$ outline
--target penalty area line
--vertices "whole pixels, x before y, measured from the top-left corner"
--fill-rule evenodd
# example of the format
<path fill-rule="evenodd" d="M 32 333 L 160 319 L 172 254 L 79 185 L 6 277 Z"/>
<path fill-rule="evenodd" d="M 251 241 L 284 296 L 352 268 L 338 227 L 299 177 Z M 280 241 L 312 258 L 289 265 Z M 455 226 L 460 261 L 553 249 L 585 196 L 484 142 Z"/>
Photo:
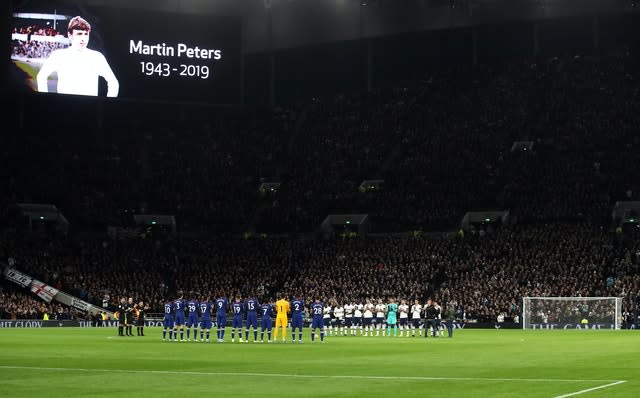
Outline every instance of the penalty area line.
<path fill-rule="evenodd" d="M 541 382 L 545 383 L 554 382 L 565 383 L 588 382 L 599 382 L 610 383 L 605 385 L 596 387 L 596 389 L 607 387 L 626 382 L 625 381 L 599 380 L 571 379 L 557 379 L 509 378 L 456 377 L 401 376 L 350 375 L 328 375 L 296 374 L 269 373 L 249 372 L 215 372 L 193 371 L 149 370 L 127 369 L 73 368 L 20 366 L 0 365 L 0 369 L 72 372 L 119 373 L 146 374 L 183 375 L 208 376 L 238 376 L 261 377 L 278 377 L 297 378 L 320 379 L 353 379 L 376 380 L 439 381 L 465 381 L 474 382 L 493 381 L 516 382 Z M 567 397 L 571 395 L 564 395 L 556 398 Z"/>
<path fill-rule="evenodd" d="M 594 387 L 562 395 L 560 395 L 553 398 L 565 398 L 579 395 L 598 390 L 611 387 L 622 384 L 626 382 L 626 380 L 622 380 L 611 383 L 602 385 L 601 385 Z"/>

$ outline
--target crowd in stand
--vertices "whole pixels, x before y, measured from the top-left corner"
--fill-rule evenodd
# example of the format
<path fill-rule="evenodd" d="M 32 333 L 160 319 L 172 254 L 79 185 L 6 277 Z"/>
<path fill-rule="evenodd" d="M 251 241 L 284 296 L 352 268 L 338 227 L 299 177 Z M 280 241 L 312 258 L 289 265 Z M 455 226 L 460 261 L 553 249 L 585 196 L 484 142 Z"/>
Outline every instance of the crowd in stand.
<path fill-rule="evenodd" d="M 47 26 L 45 27 L 37 25 L 20 25 L 22 26 L 12 28 L 12 33 L 21 34 L 29 34 L 41 36 L 56 36 L 61 34 L 56 30 L 51 27 Z"/>
<path fill-rule="evenodd" d="M 59 320 L 67 320 L 74 319 L 77 315 L 74 311 L 67 306 L 61 305 L 57 303 L 46 303 L 30 293 L 18 290 L 14 287 L 10 286 L 4 287 L 0 285 L 0 319 L 36 319 Z"/>
<path fill-rule="evenodd" d="M 0 202 L 7 209 L 18 202 L 56 203 L 74 226 L 128 225 L 137 213 L 175 214 L 183 232 L 206 231 L 205 237 L 158 238 L 152 231 L 144 238 L 120 241 L 103 238 L 53 238 L 44 245 L 10 237 L 3 243 L 5 253 L 15 258 L 19 269 L 89 301 L 101 304 L 104 296 L 142 299 L 158 311 L 163 299 L 177 291 L 271 296 L 280 289 L 305 297 L 341 300 L 375 298 L 433 299 L 462 306 L 468 320 L 519 315 L 523 296 L 622 296 L 627 310 L 640 289 L 640 241 L 635 226 L 616 233 L 610 215 L 615 200 L 635 200 L 640 190 L 634 167 L 639 163 L 640 94 L 637 56 L 625 48 L 601 55 L 528 58 L 499 64 L 470 66 L 431 71 L 414 84 L 374 90 L 369 93 L 316 98 L 292 108 L 263 113 L 245 110 L 209 121 L 139 123 L 125 133 L 100 130 L 30 132 L 2 137 Z M 328 213 L 369 213 L 374 232 L 423 231 L 455 231 L 466 211 L 478 209 L 510 209 L 510 223 L 492 229 L 479 226 L 477 232 L 452 235 L 341 239 L 300 238 L 295 233 L 314 232 Z M 212 233 L 250 231 L 292 234 L 287 238 L 239 238 Z M 358 187 L 364 179 L 384 179 L 383 189 L 363 192 Z M 260 193 L 260 182 L 281 182 L 278 191 Z M 528 149 L 511 150 L 515 141 L 533 141 Z M 3 220 L 16 216 L 5 209 Z"/>
<path fill-rule="evenodd" d="M 11 54 L 12 58 L 42 59 L 48 57 L 52 51 L 67 47 L 66 39 L 58 32 L 54 29 L 50 27 L 43 27 L 36 25 L 27 25 L 29 26 L 14 27 L 12 31 Z M 14 37 L 13 34 L 20 35 L 27 35 L 21 36 Z M 60 36 L 55 40 L 50 39 L 57 36 Z"/>
<path fill-rule="evenodd" d="M 512 215 L 526 221 L 606 221 L 615 200 L 635 200 L 640 192 L 633 165 L 640 161 L 637 130 L 640 96 L 634 82 L 639 78 L 636 58 L 623 50 L 602 56 L 573 56 L 518 60 L 504 65 L 459 66 L 459 70 L 432 71 L 412 86 L 377 89 L 367 94 L 317 98 L 293 109 L 262 114 L 245 111 L 233 116 L 215 115 L 213 121 L 190 122 L 190 115 L 176 122 L 160 121 L 113 127 L 126 132 L 114 134 L 105 129 L 22 134 L 7 138 L 2 160 L 11 183 L 6 192 L 17 200 L 44 201 L 66 204 L 66 214 L 75 221 L 119 222 L 133 212 L 177 214 L 184 225 L 204 225 L 220 231 L 254 228 L 259 232 L 274 233 L 313 231 L 329 213 L 369 213 L 375 231 L 442 230 L 458 224 L 466 211 L 491 208 L 510 209 Z M 366 179 L 384 179 L 383 190 L 362 193 L 358 185 Z M 277 194 L 260 196 L 259 186 L 263 182 L 281 182 Z M 515 141 L 533 141 L 532 151 L 511 150 Z M 30 153 L 30 165 L 20 162 L 23 153 Z M 48 174 L 33 172 L 50 169 Z M 74 181 L 87 182 L 78 187 Z"/>
<path fill-rule="evenodd" d="M 391 298 L 424 301 L 430 297 L 441 303 L 450 303 L 463 307 L 466 319 L 494 320 L 500 315 L 512 318 L 522 313 L 521 298 L 528 296 L 613 296 L 624 298 L 623 309 L 631 309 L 633 295 L 640 291 L 640 248 L 635 238 L 624 241 L 609 230 L 589 224 L 554 223 L 528 226 L 504 226 L 486 234 L 468 234 L 464 236 L 348 238 L 330 240 L 270 238 L 163 241 L 148 239 L 71 244 L 56 243 L 45 247 L 8 247 L 17 260 L 17 268 L 62 290 L 99 305 L 107 294 L 110 298 L 129 297 L 149 303 L 153 311 L 161 312 L 163 301 L 179 290 L 213 298 L 220 294 L 248 296 L 255 295 L 263 299 L 273 299 L 277 291 L 286 291 L 310 301 L 316 297 L 341 302 Z"/>
<path fill-rule="evenodd" d="M 56 50 L 68 47 L 68 44 L 59 42 L 53 42 L 34 40 L 29 41 L 17 40 L 12 40 L 11 49 L 11 56 L 14 58 L 41 59 L 47 58 L 54 50 Z"/>

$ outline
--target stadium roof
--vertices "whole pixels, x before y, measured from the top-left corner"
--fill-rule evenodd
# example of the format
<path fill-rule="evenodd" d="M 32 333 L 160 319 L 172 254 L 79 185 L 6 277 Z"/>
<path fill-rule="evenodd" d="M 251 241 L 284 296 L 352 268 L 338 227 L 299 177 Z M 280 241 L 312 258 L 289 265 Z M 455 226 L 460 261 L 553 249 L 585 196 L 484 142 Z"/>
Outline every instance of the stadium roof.
<path fill-rule="evenodd" d="M 342 40 L 351 40 L 367 37 L 376 37 L 423 30 L 452 28 L 514 20 L 565 17 L 584 15 L 596 15 L 608 13 L 638 12 L 630 0 L 135 0 L 57 0 L 46 4 L 76 5 L 81 4 L 128 9 L 133 8 L 191 14 L 225 15 L 242 17 L 244 21 L 243 42 L 245 52 L 263 52 L 272 49 L 282 49 Z M 26 0 L 13 3 L 24 8 L 43 3 L 35 1 Z"/>

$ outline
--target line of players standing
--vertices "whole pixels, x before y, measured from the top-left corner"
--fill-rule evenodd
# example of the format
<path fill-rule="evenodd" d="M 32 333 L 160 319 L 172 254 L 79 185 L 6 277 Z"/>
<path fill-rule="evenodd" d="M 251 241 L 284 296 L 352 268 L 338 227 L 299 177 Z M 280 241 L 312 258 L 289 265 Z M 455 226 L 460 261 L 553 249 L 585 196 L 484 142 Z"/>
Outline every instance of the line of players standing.
<path fill-rule="evenodd" d="M 448 330 L 448 336 L 452 338 L 453 324 L 453 312 L 443 310 L 435 301 L 429 300 L 423 306 L 417 299 L 410 307 L 404 299 L 398 306 L 392 298 L 387 305 L 379 298 L 375 304 L 369 299 L 364 304 L 351 302 L 342 306 L 335 301 L 325 304 L 316 299 L 307 309 L 303 300 L 295 297 L 290 304 L 292 336 L 292 341 L 296 343 L 296 330 L 298 334 L 297 342 L 302 343 L 303 327 L 306 319 L 310 320 L 312 342 L 319 336 L 322 342 L 325 336 L 341 336 L 352 335 L 373 336 L 398 335 L 398 328 L 401 336 L 422 336 L 427 337 L 431 331 L 431 337 L 444 336 L 444 329 Z M 260 303 L 254 296 L 243 300 L 238 295 L 230 302 L 226 297 L 221 296 L 214 300 L 203 298 L 195 298 L 185 299 L 180 291 L 177 298 L 164 302 L 163 341 L 192 341 L 209 342 L 215 315 L 216 338 L 217 342 L 224 342 L 228 311 L 231 312 L 231 341 L 235 342 L 237 332 L 238 342 L 249 342 L 250 331 L 253 331 L 253 342 L 264 342 L 265 331 L 270 343 L 273 326 L 274 304 L 268 302 Z M 287 332 L 283 330 L 283 343 Z M 260 317 L 260 328 L 258 328 L 258 317 Z M 279 330 L 276 327 L 275 338 Z M 193 329 L 193 340 L 190 339 Z M 258 341 L 258 330 L 261 336 Z M 200 335 L 198 341 L 198 328 Z"/>
<path fill-rule="evenodd" d="M 165 301 L 164 306 L 163 333 L 163 341 L 185 341 L 185 328 L 186 330 L 186 341 L 191 341 L 191 332 L 193 328 L 193 341 L 210 342 L 210 334 L 214 324 L 213 320 L 215 315 L 216 334 L 218 342 L 224 342 L 227 313 L 230 309 L 233 315 L 231 336 L 233 342 L 237 331 L 239 340 L 248 342 L 250 327 L 254 333 L 254 342 L 258 341 L 257 337 L 258 329 L 258 311 L 261 315 L 262 342 L 264 338 L 264 332 L 268 329 L 269 339 L 272 328 L 273 304 L 269 303 L 260 304 L 256 298 L 250 298 L 242 302 L 238 296 L 230 304 L 226 297 L 222 296 L 213 301 L 203 298 L 199 300 L 197 298 L 185 299 L 181 291 L 176 299 Z M 242 336 L 243 322 L 246 326 L 244 341 Z M 198 327 L 200 332 L 200 338 L 198 341 Z"/>
<path fill-rule="evenodd" d="M 386 305 L 382 299 L 378 299 L 374 304 L 372 300 L 366 300 L 364 304 L 351 302 L 342 306 L 335 301 L 329 305 L 325 306 L 323 314 L 323 323 L 329 336 L 337 335 L 388 336 L 398 336 L 398 329 L 400 336 L 421 336 L 428 337 L 444 336 L 444 330 L 448 330 L 448 336 L 452 338 L 453 330 L 453 322 L 455 315 L 454 309 L 445 310 L 435 301 L 429 300 L 423 306 L 417 298 L 411 306 L 406 300 L 400 300 L 400 305 L 396 304 L 394 299 L 390 299 Z"/>

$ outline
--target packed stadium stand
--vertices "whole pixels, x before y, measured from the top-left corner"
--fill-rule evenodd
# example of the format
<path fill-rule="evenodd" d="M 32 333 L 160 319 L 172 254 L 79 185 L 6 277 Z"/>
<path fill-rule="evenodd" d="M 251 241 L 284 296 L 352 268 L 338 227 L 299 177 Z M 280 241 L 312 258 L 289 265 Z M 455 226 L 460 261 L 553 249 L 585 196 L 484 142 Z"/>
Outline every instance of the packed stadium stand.
<path fill-rule="evenodd" d="M 512 321 L 520 315 L 522 296 L 623 296 L 623 311 L 635 311 L 640 290 L 640 227 L 633 213 L 623 220 L 611 218 L 616 201 L 639 201 L 640 127 L 639 54 L 636 46 L 618 45 L 592 52 L 544 53 L 484 63 L 426 68 L 419 78 L 365 91 L 315 96 L 274 108 L 186 109 L 181 119 L 140 107 L 136 112 L 123 109 L 122 117 L 95 123 L 81 109 L 75 121 L 73 103 L 60 104 L 49 99 L 33 100 L 46 124 L 15 126 L 14 134 L 0 135 L 0 200 L 2 232 L 0 255 L 15 262 L 16 268 L 81 299 L 100 305 L 104 298 L 134 297 L 149 303 L 159 313 L 164 299 L 180 290 L 214 296 L 220 292 L 274 298 L 277 291 L 340 301 L 395 297 L 455 304 L 465 320 L 494 321 L 500 314 Z M 14 317 L 66 310 L 46 306 L 2 281 L 0 311 Z M 71 225 L 63 232 L 48 220 L 25 222 L 18 203 L 55 203 Z M 365 234 L 346 224 L 329 236 L 319 228 L 328 214 L 368 214 L 371 221 Z M 508 218 L 460 227 L 467 211 L 508 210 Z M 177 229 L 135 223 L 135 214 L 172 215 L 177 221 Z M 371 190 L 361 184 L 366 179 L 385 182 Z M 70 119 L 57 125 L 55 116 L 65 112 Z M 264 183 L 277 183 L 276 189 L 260 189 Z"/>

